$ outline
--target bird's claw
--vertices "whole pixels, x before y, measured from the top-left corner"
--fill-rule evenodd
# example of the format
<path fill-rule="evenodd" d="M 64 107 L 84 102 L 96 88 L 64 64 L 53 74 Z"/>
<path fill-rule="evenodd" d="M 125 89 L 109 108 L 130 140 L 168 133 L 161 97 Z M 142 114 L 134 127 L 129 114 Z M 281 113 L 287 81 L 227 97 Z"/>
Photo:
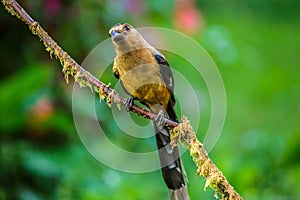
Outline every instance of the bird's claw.
<path fill-rule="evenodd" d="M 153 119 L 155 125 L 158 130 L 162 130 L 164 128 L 165 124 L 164 118 L 164 114 L 163 110 L 160 110 L 156 117 L 154 119 L 154 121 Z"/>
<path fill-rule="evenodd" d="M 134 102 L 134 98 L 127 98 L 126 100 L 125 107 L 126 111 L 130 112 L 128 111 L 130 111 L 132 107 Z"/>

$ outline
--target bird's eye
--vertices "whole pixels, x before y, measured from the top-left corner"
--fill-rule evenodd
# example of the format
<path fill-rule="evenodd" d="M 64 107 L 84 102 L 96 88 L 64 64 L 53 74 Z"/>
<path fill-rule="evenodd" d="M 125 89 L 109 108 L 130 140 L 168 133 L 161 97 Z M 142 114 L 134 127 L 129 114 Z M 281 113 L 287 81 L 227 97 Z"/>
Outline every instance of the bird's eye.
<path fill-rule="evenodd" d="M 130 30 L 130 26 L 129 25 L 125 25 L 124 28 L 126 31 Z"/>

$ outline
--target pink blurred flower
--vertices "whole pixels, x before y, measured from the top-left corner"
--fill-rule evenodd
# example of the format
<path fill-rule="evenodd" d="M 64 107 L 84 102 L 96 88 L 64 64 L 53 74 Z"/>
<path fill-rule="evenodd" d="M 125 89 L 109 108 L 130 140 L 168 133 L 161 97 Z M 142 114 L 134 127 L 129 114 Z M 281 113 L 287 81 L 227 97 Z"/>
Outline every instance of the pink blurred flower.
<path fill-rule="evenodd" d="M 58 15 L 61 8 L 61 0 L 44 0 L 44 9 L 47 15 L 51 17 L 54 17 Z"/>
<path fill-rule="evenodd" d="M 125 4 L 126 5 L 126 9 L 129 13 L 133 13 L 139 15 L 143 14 L 145 12 L 146 8 L 144 2 L 140 0 L 127 0 Z"/>
<path fill-rule="evenodd" d="M 203 27 L 203 20 L 200 11 L 196 8 L 193 0 L 176 0 L 176 5 L 174 18 L 174 22 L 175 28 L 188 34 L 194 34 L 200 31 Z"/>

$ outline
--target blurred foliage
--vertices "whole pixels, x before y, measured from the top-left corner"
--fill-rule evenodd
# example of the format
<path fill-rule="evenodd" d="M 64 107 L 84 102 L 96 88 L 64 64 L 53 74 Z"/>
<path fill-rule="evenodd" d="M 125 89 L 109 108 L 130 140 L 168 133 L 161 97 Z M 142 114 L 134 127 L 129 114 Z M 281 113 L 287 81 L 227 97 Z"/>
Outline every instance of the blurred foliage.
<path fill-rule="evenodd" d="M 20 3 L 79 64 L 98 43 L 107 38 L 109 28 L 117 22 L 128 22 L 136 27 L 149 26 L 157 26 L 175 29 L 188 34 L 204 46 L 218 66 L 223 78 L 227 94 L 227 117 L 223 132 L 210 156 L 240 194 L 246 199 L 299 199 L 300 195 L 298 188 L 300 184 L 299 150 L 300 130 L 299 118 L 300 114 L 300 68 L 300 50 L 299 1 L 270 0 L 222 1 L 218 0 L 194 2 L 190 0 L 183 4 L 179 1 L 97 0 L 82 1 L 78 0 L 41 0 L 35 1 L 25 0 Z M 94 159 L 85 148 L 76 133 L 72 117 L 71 100 L 71 85 L 66 85 L 63 79 L 59 62 L 50 59 L 43 46 L 36 37 L 31 34 L 23 23 L 12 17 L 0 5 L 0 53 L 1 57 L 0 104 L 0 133 L 0 199 L 167 199 L 167 192 L 159 171 L 142 174 L 128 174 L 111 169 Z M 125 148 L 143 151 L 155 148 L 155 142 L 132 139 L 119 135 L 115 124 L 110 122 L 110 111 L 104 103 L 100 103 L 98 108 L 104 127 L 112 133 L 108 136 L 115 143 Z M 191 199 L 214 199 L 212 191 L 203 192 L 204 180 L 194 175 L 195 167 L 187 152 L 183 158 L 189 181 L 189 188 Z M 170 54 L 170 61 L 175 68 L 185 61 Z M 200 130 L 206 129 L 210 116 L 206 111 L 200 125 Z M 191 82 L 205 89 L 205 84 L 191 76 Z M 112 75 L 106 75 L 101 78 L 106 82 L 116 83 Z M 209 94 L 205 91 L 205 99 L 209 102 Z M 199 130 L 199 138 L 203 137 Z"/>

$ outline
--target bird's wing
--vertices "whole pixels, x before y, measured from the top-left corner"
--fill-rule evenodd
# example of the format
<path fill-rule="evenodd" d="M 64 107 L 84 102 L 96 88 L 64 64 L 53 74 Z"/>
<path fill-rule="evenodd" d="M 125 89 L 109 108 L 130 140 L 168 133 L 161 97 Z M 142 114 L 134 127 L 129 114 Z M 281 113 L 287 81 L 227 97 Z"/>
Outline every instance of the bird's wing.
<path fill-rule="evenodd" d="M 169 116 L 171 120 L 179 122 L 174 108 L 175 104 L 175 99 L 173 91 L 174 91 L 174 80 L 169 64 L 165 58 L 158 52 L 154 54 L 154 56 L 160 67 L 160 71 L 162 78 L 170 92 L 171 96 L 166 109 Z"/>
<path fill-rule="evenodd" d="M 174 86 L 174 80 L 168 61 L 162 55 L 157 52 L 155 52 L 154 56 L 156 60 L 160 67 L 160 72 L 163 80 L 169 90 L 171 91 L 171 92 L 173 96 Z"/>

